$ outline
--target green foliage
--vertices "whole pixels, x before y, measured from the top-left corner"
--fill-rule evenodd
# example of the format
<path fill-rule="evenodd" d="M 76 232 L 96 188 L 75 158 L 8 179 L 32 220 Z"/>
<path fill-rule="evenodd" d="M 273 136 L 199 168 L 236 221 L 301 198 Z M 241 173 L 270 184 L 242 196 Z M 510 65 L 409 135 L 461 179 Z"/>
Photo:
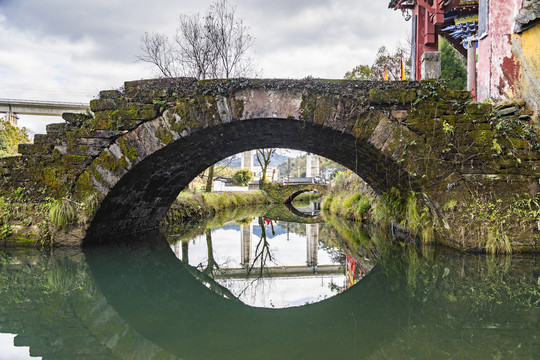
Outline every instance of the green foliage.
<path fill-rule="evenodd" d="M 399 80 L 401 73 L 401 56 L 403 59 L 404 67 L 407 79 L 410 79 L 410 51 L 408 46 L 403 46 L 399 45 L 394 52 L 390 52 L 385 46 L 382 46 L 378 49 L 374 63 L 370 66 L 364 64 L 356 66 L 353 70 L 346 72 L 344 78 L 348 80 L 379 80 L 379 74 L 382 78 L 386 69 L 388 73 L 389 80 Z"/>
<path fill-rule="evenodd" d="M 76 208 L 71 200 L 67 198 L 60 200 L 55 200 L 51 205 L 49 212 L 49 218 L 52 224 L 53 224 L 60 228 L 64 228 L 70 225 L 75 223 L 77 218 Z"/>
<path fill-rule="evenodd" d="M 238 170 L 233 174 L 232 179 L 235 183 L 236 184 L 240 186 L 247 186 L 253 177 L 253 172 L 249 169 L 241 169 L 239 170 Z"/>
<path fill-rule="evenodd" d="M 5 239 L 9 237 L 13 232 L 13 228 L 11 225 L 7 224 L 3 224 L 0 228 L 0 239 Z"/>
<path fill-rule="evenodd" d="M 493 226 L 488 228 L 488 232 L 486 240 L 485 248 L 487 253 L 494 254 L 508 254 L 512 253 L 512 248 L 508 236 L 505 232 L 499 232 L 497 228 Z"/>
<path fill-rule="evenodd" d="M 465 59 L 446 39 L 440 37 L 441 65 L 441 79 L 446 80 L 448 88 L 454 90 L 466 90 L 467 82 L 467 71 Z"/>
<path fill-rule="evenodd" d="M 4 197 L 0 197 L 0 224 L 5 224 L 10 218 L 12 213 L 10 204 Z"/>
<path fill-rule="evenodd" d="M 416 233 L 422 227 L 421 221 L 421 217 L 419 213 L 418 214 L 416 192 L 410 192 L 409 196 L 406 202 L 406 210 L 405 215 L 406 225 L 408 229 Z"/>
<path fill-rule="evenodd" d="M 346 72 L 344 78 L 348 80 L 372 80 L 378 76 L 378 74 L 373 74 L 373 68 L 367 65 L 358 65 L 355 67 L 350 71 Z"/>
<path fill-rule="evenodd" d="M 527 141 L 527 145 L 530 150 L 540 151 L 540 131 L 538 127 L 533 124 L 519 120 L 519 117 L 511 116 L 502 117 L 497 114 L 497 115 L 491 118 L 490 122 L 494 130 L 494 135 L 497 137 L 502 137 L 508 139 L 514 138 L 514 139 L 522 139 Z M 498 150 L 502 150 L 500 144 L 496 143 L 494 138 L 493 149 L 499 154 Z M 508 150 L 512 151 L 515 149 L 510 149 Z"/>
<path fill-rule="evenodd" d="M 160 110 L 166 106 L 167 102 L 164 100 L 153 100 L 153 104 L 155 109 L 158 110 Z"/>
<path fill-rule="evenodd" d="M 464 237 L 470 238 L 473 237 L 479 239 L 478 248 L 483 249 L 489 253 L 512 253 L 513 250 L 509 240 L 508 233 L 509 229 L 519 232 L 530 233 L 532 227 L 537 227 L 540 231 L 540 195 L 532 196 L 525 194 L 519 197 L 514 201 L 508 204 L 499 199 L 493 200 L 482 197 L 477 194 L 473 194 L 472 200 L 468 205 L 456 206 L 451 215 L 459 225 L 462 230 L 462 237 L 461 241 L 465 242 Z"/>
<path fill-rule="evenodd" d="M 454 134 L 454 126 L 451 125 L 446 121 L 444 119 L 443 124 L 443 131 L 445 135 L 449 136 Z"/>
<path fill-rule="evenodd" d="M 225 192 L 215 193 L 193 193 L 184 191 L 180 193 L 166 215 L 164 221 L 165 225 L 170 226 L 182 221 L 199 220 L 221 212 L 226 209 L 236 208 L 260 204 L 264 204 L 268 202 L 266 195 L 263 191 L 258 190 L 256 191 L 229 193 Z"/>
<path fill-rule="evenodd" d="M 20 187 L 18 187 L 14 192 L 14 200 L 18 202 L 22 202 L 24 200 L 25 192 L 24 194 L 24 189 Z"/>
<path fill-rule="evenodd" d="M 393 187 L 390 192 L 384 194 L 374 207 L 373 216 L 375 221 L 382 224 L 388 224 L 392 221 L 402 222 L 404 219 L 406 211 L 406 200 L 402 198 L 399 190 Z"/>
<path fill-rule="evenodd" d="M 322 205 L 323 210 L 337 216 L 347 219 L 358 221 L 368 220 L 371 215 L 371 209 L 374 198 L 367 192 L 367 188 L 364 182 L 355 174 L 350 172 L 342 172 L 333 179 L 330 185 L 330 193 L 324 197 Z"/>
<path fill-rule="evenodd" d="M 0 157 L 12 156 L 18 154 L 17 150 L 18 144 L 30 142 L 26 129 L 24 128 L 21 129 L 13 126 L 5 119 L 0 119 Z"/>
<path fill-rule="evenodd" d="M 497 139 L 494 138 L 492 142 L 492 149 L 498 154 L 496 155 L 501 155 L 502 151 L 501 145 L 498 143 Z"/>

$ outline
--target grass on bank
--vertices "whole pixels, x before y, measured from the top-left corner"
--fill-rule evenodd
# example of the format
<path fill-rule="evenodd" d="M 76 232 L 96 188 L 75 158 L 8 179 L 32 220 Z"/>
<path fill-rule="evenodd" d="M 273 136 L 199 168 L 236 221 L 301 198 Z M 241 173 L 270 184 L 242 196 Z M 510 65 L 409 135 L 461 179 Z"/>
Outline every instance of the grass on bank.
<path fill-rule="evenodd" d="M 460 204 L 455 200 L 450 200 L 443 206 L 444 217 L 435 216 L 426 205 L 426 195 L 413 192 L 402 193 L 394 188 L 379 197 L 362 189 L 361 179 L 351 172 L 339 174 L 332 182 L 328 195 L 324 198 L 322 206 L 323 210 L 340 217 L 355 221 L 365 221 L 372 222 L 384 227 L 389 227 L 394 223 L 405 227 L 411 236 L 425 244 L 433 243 L 436 238 L 443 244 L 453 247 L 459 245 L 472 251 L 484 251 L 490 254 L 509 254 L 520 249 L 519 234 L 530 234 L 531 230 L 540 232 L 540 195 L 516 194 L 516 200 L 508 204 L 499 199 L 494 200 L 473 194 L 470 203 Z M 452 242 L 443 237 L 451 227 L 452 223 Z M 540 237 L 534 234 L 537 244 Z"/>
<path fill-rule="evenodd" d="M 202 218 L 213 215 L 225 209 L 254 205 L 263 204 L 268 202 L 266 195 L 263 191 L 255 190 L 256 191 L 240 192 L 199 193 L 184 191 L 180 193 L 168 212 L 164 220 L 165 225 L 180 221 L 201 219 Z"/>

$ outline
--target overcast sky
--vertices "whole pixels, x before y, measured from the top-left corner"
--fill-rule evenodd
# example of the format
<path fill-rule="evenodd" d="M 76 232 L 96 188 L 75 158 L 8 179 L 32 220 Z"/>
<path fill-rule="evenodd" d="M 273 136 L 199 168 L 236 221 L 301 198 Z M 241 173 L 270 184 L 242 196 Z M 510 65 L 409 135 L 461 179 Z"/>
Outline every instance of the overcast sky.
<path fill-rule="evenodd" d="M 157 73 L 149 65 L 135 61 L 140 53 L 140 38 L 143 32 L 173 34 L 180 14 L 204 12 L 213 0 L 28 0 L 0 0 L 0 98 L 47 100 L 86 102 L 97 96 L 100 90 L 120 88 L 124 81 L 156 77 Z M 302 78 L 309 75 L 321 78 L 340 78 L 357 64 L 372 64 L 377 48 L 384 45 L 392 49 L 410 33 L 410 22 L 406 22 L 400 13 L 387 8 L 389 0 L 229 0 L 237 6 L 236 15 L 248 25 L 254 38 L 253 55 L 264 78 Z M 23 118 L 23 125 L 34 127 L 33 123 L 25 123 Z M 59 120 L 46 118 L 40 122 Z M 33 131 L 42 130 L 38 125 Z"/>

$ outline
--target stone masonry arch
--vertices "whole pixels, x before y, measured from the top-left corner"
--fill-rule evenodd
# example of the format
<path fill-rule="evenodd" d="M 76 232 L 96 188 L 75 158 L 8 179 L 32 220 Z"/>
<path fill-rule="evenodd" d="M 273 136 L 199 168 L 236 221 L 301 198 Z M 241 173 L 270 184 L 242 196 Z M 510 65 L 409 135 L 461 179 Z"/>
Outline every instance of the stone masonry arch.
<path fill-rule="evenodd" d="M 382 82 L 309 79 L 301 80 L 270 80 L 238 79 L 199 81 L 187 78 L 127 82 L 122 90 L 102 91 L 99 98 L 91 102 L 92 115 L 63 114 L 68 124 L 50 125 L 46 135 L 36 135 L 34 144 L 19 146 L 22 157 L 5 159 L 1 163 L 4 192 L 22 186 L 29 190 L 41 188 L 54 196 L 68 195 L 82 200 L 92 195 L 100 201 L 90 226 L 81 233 L 93 235 L 84 240 L 86 244 L 99 243 L 102 235 L 121 234 L 156 227 L 179 192 L 199 173 L 212 164 L 230 155 L 256 148 L 279 147 L 301 150 L 325 156 L 344 165 L 358 174 L 378 193 L 389 192 L 394 186 L 404 193 L 414 190 L 434 215 L 451 222 L 442 205 L 455 199 L 467 206 L 473 193 L 480 193 L 487 198 L 499 198 L 508 202 L 514 192 L 538 193 L 539 157 L 523 139 L 500 138 L 490 120 L 492 109 L 489 104 L 470 103 L 469 93 L 446 90 L 443 85 L 433 82 Z M 503 151 L 493 149 L 496 141 Z"/>
<path fill-rule="evenodd" d="M 165 81 L 128 83 L 124 94 L 107 92 L 90 105 L 96 114 L 92 120 L 95 125 L 110 129 L 112 120 L 124 122 L 123 112 L 137 112 L 126 104 L 152 101 L 152 110 L 156 111 L 155 118 L 143 122 L 132 121 L 133 125 L 100 153 L 79 177 L 75 185 L 76 193 L 97 192 L 104 198 L 89 230 L 90 235 L 128 232 L 157 226 L 179 192 L 198 174 L 209 166 L 225 157 L 254 148 L 277 147 L 297 149 L 322 155 L 343 164 L 357 173 L 380 194 L 401 185 L 400 180 L 405 173 L 391 157 L 377 149 L 371 142 L 385 142 L 376 136 L 387 136 L 375 131 L 382 118 L 388 119 L 383 110 L 369 107 L 369 90 L 356 88 L 364 83 L 307 81 L 315 89 L 319 86 L 326 95 L 312 94 L 305 90 L 305 82 L 269 81 L 252 81 L 236 84 L 234 88 L 223 89 L 229 82 L 199 82 L 183 79 L 196 89 L 191 88 L 184 83 L 182 88 L 174 90 L 169 87 L 177 82 Z M 399 89 L 400 96 L 411 96 L 415 89 Z M 404 98 L 391 101 L 404 103 Z M 349 94 L 340 94 L 345 88 Z"/>
<path fill-rule="evenodd" d="M 387 178 L 398 179 L 399 169 L 392 161 L 368 147 L 358 146 L 352 136 L 318 126 L 307 125 L 292 119 L 263 118 L 259 119 L 240 121 L 200 130 L 195 134 L 177 140 L 157 150 L 146 158 L 130 168 L 123 169 L 124 174 L 120 177 L 120 168 L 104 169 L 109 163 L 103 161 L 118 152 L 115 145 L 103 152 L 108 156 L 99 156 L 87 171 L 95 189 L 106 195 L 94 219 L 94 223 L 90 230 L 94 234 L 121 233 L 155 227 L 163 217 L 178 194 L 192 179 L 211 165 L 228 156 L 258 147 L 285 147 L 320 154 L 353 169 L 367 180 L 380 192 L 387 191 L 393 186 L 399 186 L 398 182 L 389 182 Z M 139 141 L 138 146 L 147 147 L 148 143 L 140 140 L 146 135 L 138 136 Z M 114 160 L 114 164 L 123 163 L 121 157 Z M 116 142 L 128 142 L 125 136 Z M 251 134 L 244 137 L 234 135 L 242 133 Z M 386 176 L 392 170 L 396 176 Z M 152 134 L 147 132 L 149 137 L 151 142 Z M 373 168 L 365 164 L 373 164 Z M 97 180 L 94 176 L 102 178 Z"/>

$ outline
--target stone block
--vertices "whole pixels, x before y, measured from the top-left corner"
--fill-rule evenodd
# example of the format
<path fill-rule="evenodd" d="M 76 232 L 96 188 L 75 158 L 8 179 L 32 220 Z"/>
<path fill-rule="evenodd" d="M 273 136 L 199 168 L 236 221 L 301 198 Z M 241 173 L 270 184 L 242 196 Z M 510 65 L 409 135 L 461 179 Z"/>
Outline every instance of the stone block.
<path fill-rule="evenodd" d="M 126 132 L 127 131 L 118 130 L 106 129 L 103 129 L 99 130 L 95 130 L 93 136 L 95 138 L 101 138 L 106 139 L 115 138 L 122 134 Z"/>
<path fill-rule="evenodd" d="M 121 92 L 117 90 L 103 90 L 105 91 L 100 91 L 99 96 L 100 99 L 108 99 L 117 100 L 122 98 L 122 96 L 123 96 Z"/>
<path fill-rule="evenodd" d="M 92 116 L 87 114 L 81 113 L 71 113 L 67 112 L 62 114 L 62 118 L 67 122 L 72 125 L 76 127 L 80 127 L 83 123 L 92 118 Z"/>
<path fill-rule="evenodd" d="M 62 134 L 73 128 L 72 124 L 66 123 L 54 123 L 46 125 L 46 130 L 47 134 Z"/>
<path fill-rule="evenodd" d="M 103 99 L 95 99 L 90 101 L 90 110 L 94 112 L 99 111 L 112 110 L 116 109 L 116 102 L 112 99 L 107 98 Z"/>
<path fill-rule="evenodd" d="M 61 134 L 38 134 L 34 135 L 34 144 L 52 144 L 58 141 L 59 139 L 59 135 Z"/>
<path fill-rule="evenodd" d="M 498 111 L 507 108 L 511 107 L 518 106 L 520 107 L 525 105 L 525 101 L 521 99 L 507 99 L 509 100 L 504 100 L 494 105 L 494 109 Z"/>
<path fill-rule="evenodd" d="M 18 146 L 18 150 L 19 154 L 24 155 L 29 155 L 48 154 L 52 153 L 53 147 L 55 147 L 51 144 L 37 145 L 39 144 L 19 144 Z"/>
<path fill-rule="evenodd" d="M 438 51 L 434 52 L 426 52 L 422 55 L 421 62 L 421 76 L 422 80 L 437 79 L 441 78 L 441 53 Z"/>
<path fill-rule="evenodd" d="M 379 105 L 386 105 L 384 104 L 393 105 L 407 105 L 412 103 L 416 98 L 416 89 L 410 89 L 396 88 L 394 89 L 371 89 L 369 92 L 369 100 L 370 104 Z"/>
<path fill-rule="evenodd" d="M 508 107 L 497 111 L 498 115 L 503 116 L 512 115 L 518 112 L 519 110 L 519 108 L 515 106 L 511 106 L 513 107 Z"/>
<path fill-rule="evenodd" d="M 81 138 L 76 140 L 77 145 L 83 145 L 95 147 L 108 147 L 112 142 L 110 139 L 106 138 Z"/>

